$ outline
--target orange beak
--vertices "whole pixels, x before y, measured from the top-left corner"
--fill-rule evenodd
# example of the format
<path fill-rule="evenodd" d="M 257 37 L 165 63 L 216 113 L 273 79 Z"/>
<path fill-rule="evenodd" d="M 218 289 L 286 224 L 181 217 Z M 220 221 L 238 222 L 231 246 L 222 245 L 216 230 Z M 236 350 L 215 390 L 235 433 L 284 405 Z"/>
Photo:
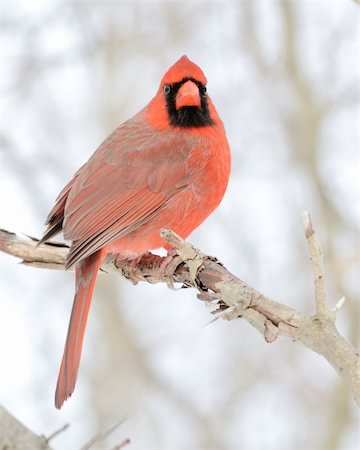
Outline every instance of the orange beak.
<path fill-rule="evenodd" d="M 183 84 L 180 88 L 177 94 L 176 99 L 176 109 L 178 110 L 183 107 L 190 106 L 194 106 L 201 107 L 201 101 L 199 89 L 195 83 L 189 80 Z"/>

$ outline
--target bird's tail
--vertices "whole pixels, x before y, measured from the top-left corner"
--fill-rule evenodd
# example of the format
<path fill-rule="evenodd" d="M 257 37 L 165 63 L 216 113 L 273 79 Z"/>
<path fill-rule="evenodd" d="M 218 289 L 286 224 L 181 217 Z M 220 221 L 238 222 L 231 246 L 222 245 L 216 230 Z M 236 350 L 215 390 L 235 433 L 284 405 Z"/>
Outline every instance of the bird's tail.
<path fill-rule="evenodd" d="M 105 250 L 100 250 L 81 261 L 76 266 L 76 290 L 70 320 L 63 356 L 59 373 L 55 395 L 55 404 L 56 408 L 60 409 L 64 402 L 74 391 L 80 363 L 81 353 L 85 330 L 89 309 L 98 271 L 106 255 Z"/>

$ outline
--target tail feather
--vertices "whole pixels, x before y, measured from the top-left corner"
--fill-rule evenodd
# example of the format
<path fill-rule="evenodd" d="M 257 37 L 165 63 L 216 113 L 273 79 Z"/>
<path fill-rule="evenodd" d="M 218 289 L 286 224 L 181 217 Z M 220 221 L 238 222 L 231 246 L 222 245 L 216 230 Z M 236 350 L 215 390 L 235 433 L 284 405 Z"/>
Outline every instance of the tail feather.
<path fill-rule="evenodd" d="M 58 378 L 55 396 L 55 404 L 56 408 L 60 409 L 66 399 L 70 397 L 75 388 L 80 362 L 82 346 L 89 309 L 98 271 L 106 255 L 105 250 L 100 250 L 80 262 L 76 265 L 76 289 L 64 351 Z"/>

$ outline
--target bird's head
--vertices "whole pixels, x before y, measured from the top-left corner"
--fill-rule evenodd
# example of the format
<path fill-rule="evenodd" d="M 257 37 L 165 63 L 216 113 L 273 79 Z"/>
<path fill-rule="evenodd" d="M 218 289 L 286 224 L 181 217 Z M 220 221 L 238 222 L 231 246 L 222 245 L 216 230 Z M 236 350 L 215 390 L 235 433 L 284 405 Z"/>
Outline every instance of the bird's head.
<path fill-rule="evenodd" d="M 181 128 L 202 128 L 212 126 L 217 115 L 206 90 L 207 81 L 205 75 L 199 67 L 185 56 L 182 56 L 165 74 L 162 79 L 157 93 L 149 106 L 149 121 L 159 128 L 164 128 L 168 125 Z"/>

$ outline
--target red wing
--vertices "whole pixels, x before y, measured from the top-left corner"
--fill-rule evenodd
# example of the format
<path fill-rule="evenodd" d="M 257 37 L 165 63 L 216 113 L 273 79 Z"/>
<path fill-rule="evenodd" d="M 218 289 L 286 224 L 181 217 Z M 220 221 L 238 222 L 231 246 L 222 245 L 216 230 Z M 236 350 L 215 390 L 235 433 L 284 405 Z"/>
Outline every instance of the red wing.
<path fill-rule="evenodd" d="M 64 214 L 64 210 L 68 195 L 75 181 L 78 174 L 81 169 L 79 169 L 74 175 L 73 177 L 60 193 L 57 198 L 54 206 L 48 215 L 45 224 L 47 228 L 44 234 L 37 244 L 38 246 L 45 242 L 57 234 L 62 230 L 63 226 Z"/>
<path fill-rule="evenodd" d="M 91 210 L 91 215 L 92 219 L 85 218 L 82 222 L 85 226 L 82 228 L 85 236 L 73 241 L 68 257 L 66 266 L 69 267 L 78 261 L 92 254 L 105 246 L 109 243 L 125 235 L 134 230 L 146 222 L 159 212 L 166 203 L 166 199 L 159 193 L 155 194 L 145 190 L 132 198 L 132 206 L 127 206 L 123 209 L 121 199 L 109 203 L 103 207 Z"/>
<path fill-rule="evenodd" d="M 186 161 L 191 149 L 186 146 L 179 147 L 178 137 L 165 140 L 160 146 L 147 148 L 142 151 L 134 151 L 120 154 L 108 151 L 107 147 L 101 147 L 81 170 L 75 183 L 69 194 L 65 208 L 64 233 L 65 238 L 73 241 L 67 262 L 67 268 L 110 243 L 134 230 L 155 216 L 165 206 L 167 201 L 186 187 L 188 183 L 188 179 L 186 175 Z"/>

